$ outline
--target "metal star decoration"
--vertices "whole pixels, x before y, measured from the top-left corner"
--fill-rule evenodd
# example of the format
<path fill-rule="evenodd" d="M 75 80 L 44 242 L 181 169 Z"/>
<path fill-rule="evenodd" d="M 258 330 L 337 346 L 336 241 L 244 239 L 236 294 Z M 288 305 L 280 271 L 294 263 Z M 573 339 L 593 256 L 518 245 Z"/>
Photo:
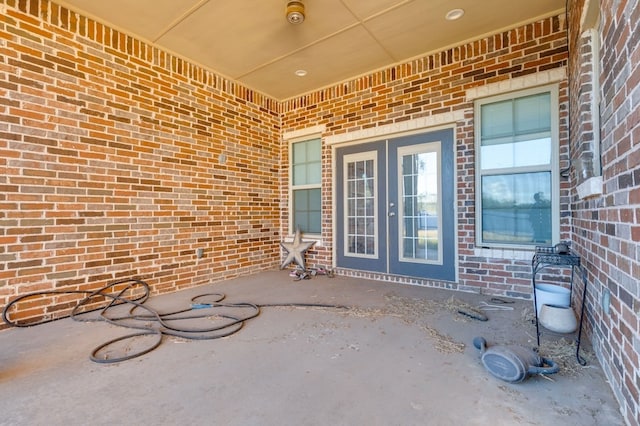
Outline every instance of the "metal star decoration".
<path fill-rule="evenodd" d="M 287 254 L 279 269 L 283 269 L 291 263 L 294 262 L 304 270 L 306 270 L 304 256 L 306 251 L 315 244 L 315 241 L 305 242 L 301 240 L 301 233 L 299 229 L 297 229 L 292 242 L 281 242 L 280 244 Z"/>

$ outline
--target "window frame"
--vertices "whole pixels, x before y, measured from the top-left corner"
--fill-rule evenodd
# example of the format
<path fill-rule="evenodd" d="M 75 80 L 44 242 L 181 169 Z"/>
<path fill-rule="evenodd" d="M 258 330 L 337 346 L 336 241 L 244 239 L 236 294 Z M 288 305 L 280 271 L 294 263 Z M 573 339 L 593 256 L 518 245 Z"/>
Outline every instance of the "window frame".
<path fill-rule="evenodd" d="M 483 240 L 482 205 L 482 177 L 494 175 L 510 175 L 531 172 L 551 172 L 551 224 L 552 228 L 551 237 L 551 245 L 556 244 L 560 239 L 560 187 L 559 154 L 560 150 L 559 135 L 559 84 L 550 84 L 496 95 L 474 100 L 475 170 L 475 220 L 476 246 L 482 248 L 504 248 L 528 250 L 534 250 L 536 246 L 541 244 L 535 242 L 524 244 L 516 242 L 487 242 Z M 510 167 L 485 171 L 481 169 L 482 116 L 481 111 L 483 105 L 507 100 L 511 100 L 543 93 L 550 93 L 551 158 L 549 165 Z"/>
<path fill-rule="evenodd" d="M 377 151 L 366 151 L 349 154 L 345 154 L 343 158 L 343 197 L 340 202 L 343 204 L 345 213 L 342 218 L 343 222 L 343 230 L 342 234 L 343 238 L 343 252 L 345 257 L 372 259 L 380 259 L 380 254 L 379 213 L 379 179 L 378 156 Z M 349 232 L 349 218 L 358 216 L 349 216 L 349 212 L 348 169 L 349 163 L 360 162 L 373 161 L 374 178 L 373 191 L 372 197 L 374 201 L 373 211 L 374 247 L 374 252 L 370 254 L 353 252 L 350 250 L 349 241 L 349 237 L 355 234 Z"/>
<path fill-rule="evenodd" d="M 303 232 L 305 236 L 315 238 L 320 238 L 322 231 L 322 198 L 323 200 L 322 187 L 323 174 L 322 167 L 322 139 L 320 135 L 314 135 L 312 134 L 301 137 L 288 139 L 289 159 L 288 203 L 289 212 L 288 225 L 288 231 L 291 236 L 296 233 L 295 221 L 294 191 L 298 190 L 319 189 L 321 206 L 320 217 L 320 233 Z M 294 185 L 294 145 L 298 143 L 310 142 L 311 141 L 318 140 L 320 144 L 320 158 L 318 159 L 320 163 L 320 179 L 318 183 L 310 184 Z"/>

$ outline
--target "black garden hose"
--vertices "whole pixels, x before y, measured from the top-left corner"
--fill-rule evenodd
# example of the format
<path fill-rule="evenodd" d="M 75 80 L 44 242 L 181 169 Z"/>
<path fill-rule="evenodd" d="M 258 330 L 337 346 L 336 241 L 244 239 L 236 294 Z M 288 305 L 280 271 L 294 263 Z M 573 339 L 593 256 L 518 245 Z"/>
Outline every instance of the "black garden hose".
<path fill-rule="evenodd" d="M 16 327 L 29 327 L 53 321 L 53 318 L 44 318 L 37 321 L 20 322 L 9 318 L 11 308 L 27 299 L 35 297 L 79 294 L 86 296 L 73 307 L 70 315 L 73 320 L 85 322 L 103 321 L 129 329 L 137 330 L 134 333 L 116 338 L 101 344 L 92 351 L 89 359 L 98 363 L 114 363 L 128 360 L 149 353 L 160 345 L 163 335 L 167 335 L 194 340 L 216 339 L 229 336 L 238 332 L 244 326 L 245 322 L 258 316 L 262 307 L 302 307 L 348 309 L 344 306 L 329 304 L 295 303 L 257 304 L 243 302 L 239 303 L 222 303 L 226 295 L 219 293 L 207 293 L 193 297 L 189 308 L 162 313 L 144 304 L 148 299 L 150 294 L 149 284 L 137 279 L 123 279 L 109 284 L 95 291 L 67 290 L 57 290 L 33 292 L 18 297 L 5 306 L 2 313 L 3 320 L 9 325 Z M 106 352 L 107 348 L 116 343 L 144 336 L 155 336 L 151 344 L 141 350 L 118 357 L 107 357 Z M 175 325 L 182 320 L 215 319 L 223 323 L 201 328 L 183 327 Z M 85 318 L 78 315 L 91 311 L 90 304 L 99 302 L 106 305 L 97 309 L 99 317 Z M 113 315 L 113 308 L 121 305 L 130 305 L 129 313 L 125 315 Z M 141 290 L 143 294 L 133 297 L 125 297 L 129 290 L 132 295 Z M 115 289 L 120 285 L 124 286 L 119 292 Z"/>

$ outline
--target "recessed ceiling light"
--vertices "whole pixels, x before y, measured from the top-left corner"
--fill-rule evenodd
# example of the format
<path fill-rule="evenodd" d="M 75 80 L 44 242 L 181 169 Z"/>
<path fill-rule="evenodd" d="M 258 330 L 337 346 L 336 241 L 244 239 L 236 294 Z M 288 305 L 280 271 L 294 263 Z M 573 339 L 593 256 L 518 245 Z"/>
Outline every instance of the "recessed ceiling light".
<path fill-rule="evenodd" d="M 453 9 L 446 13 L 445 17 L 446 19 L 451 21 L 456 20 L 462 17 L 465 13 L 463 9 Z"/>
<path fill-rule="evenodd" d="M 295 71 L 295 75 L 299 77 L 303 77 L 307 75 L 307 71 L 303 69 L 300 69 Z"/>

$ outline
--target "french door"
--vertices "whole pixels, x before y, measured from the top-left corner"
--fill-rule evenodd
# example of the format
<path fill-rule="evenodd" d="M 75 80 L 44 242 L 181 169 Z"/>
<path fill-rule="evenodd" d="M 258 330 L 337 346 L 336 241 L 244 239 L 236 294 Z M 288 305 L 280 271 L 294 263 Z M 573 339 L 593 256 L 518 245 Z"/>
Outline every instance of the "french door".
<path fill-rule="evenodd" d="M 336 263 L 338 267 L 450 281 L 455 281 L 456 274 L 455 243 L 455 210 L 453 129 L 445 129 L 426 133 L 336 148 L 336 255 Z"/>

